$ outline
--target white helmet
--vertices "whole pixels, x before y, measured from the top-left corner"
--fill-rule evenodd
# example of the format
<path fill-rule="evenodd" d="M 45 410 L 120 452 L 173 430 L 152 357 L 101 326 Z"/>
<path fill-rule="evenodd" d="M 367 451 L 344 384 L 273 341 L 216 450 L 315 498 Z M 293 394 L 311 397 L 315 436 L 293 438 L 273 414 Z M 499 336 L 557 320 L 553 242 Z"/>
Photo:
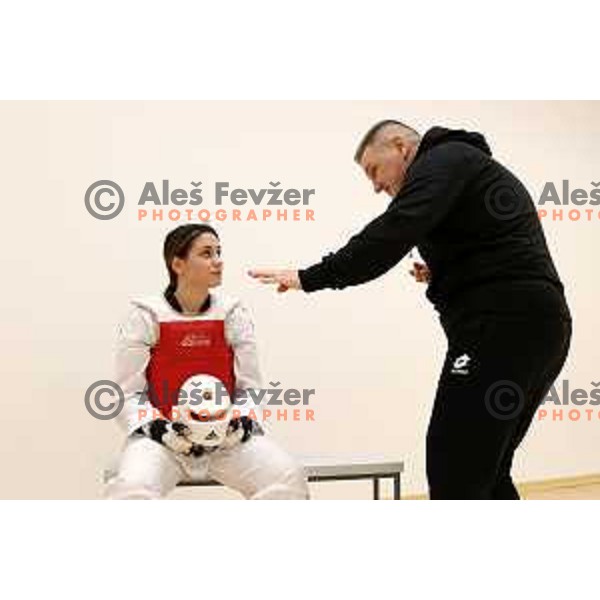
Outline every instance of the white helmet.
<path fill-rule="evenodd" d="M 204 446 L 217 446 L 224 441 L 233 412 L 233 405 L 223 382 L 217 378 L 206 374 L 196 374 L 186 380 L 180 388 L 184 393 L 178 407 L 179 420 L 187 425 L 191 431 L 189 438 L 192 442 Z"/>

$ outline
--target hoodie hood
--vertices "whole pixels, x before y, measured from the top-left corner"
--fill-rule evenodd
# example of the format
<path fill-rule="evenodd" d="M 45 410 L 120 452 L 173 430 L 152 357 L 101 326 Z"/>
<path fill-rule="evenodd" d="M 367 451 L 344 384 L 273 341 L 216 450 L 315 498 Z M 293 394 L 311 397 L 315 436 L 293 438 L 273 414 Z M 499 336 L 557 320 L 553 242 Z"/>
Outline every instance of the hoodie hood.
<path fill-rule="evenodd" d="M 492 155 L 490 147 L 482 134 L 475 132 L 469 132 L 465 130 L 456 130 L 440 127 L 433 127 L 427 131 L 421 140 L 417 153 L 417 157 L 423 153 L 440 144 L 453 141 L 463 142 L 475 147 L 490 156 Z"/>

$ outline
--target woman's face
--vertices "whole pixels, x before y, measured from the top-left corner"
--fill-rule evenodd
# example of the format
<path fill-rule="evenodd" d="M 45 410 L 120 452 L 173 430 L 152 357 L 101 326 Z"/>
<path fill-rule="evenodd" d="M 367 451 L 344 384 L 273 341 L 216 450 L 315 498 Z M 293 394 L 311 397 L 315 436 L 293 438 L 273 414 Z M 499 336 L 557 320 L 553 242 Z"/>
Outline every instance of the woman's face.
<path fill-rule="evenodd" d="M 215 287 L 221 284 L 223 267 L 223 262 L 221 258 L 221 247 L 218 238 L 211 233 L 203 233 L 194 240 L 186 258 L 182 259 L 176 257 L 173 261 L 172 267 L 179 277 L 179 283 L 183 283 L 187 286 L 207 288 Z"/>

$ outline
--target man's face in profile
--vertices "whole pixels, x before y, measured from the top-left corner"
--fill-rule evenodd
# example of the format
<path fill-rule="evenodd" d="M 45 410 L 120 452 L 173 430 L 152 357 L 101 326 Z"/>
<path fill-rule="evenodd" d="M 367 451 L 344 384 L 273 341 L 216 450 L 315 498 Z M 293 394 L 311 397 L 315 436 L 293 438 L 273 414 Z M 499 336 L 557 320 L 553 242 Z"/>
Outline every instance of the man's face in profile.
<path fill-rule="evenodd" d="M 383 143 L 367 146 L 361 158 L 360 163 L 366 174 L 373 184 L 376 193 L 383 191 L 391 197 L 396 196 L 404 183 L 406 171 L 408 164 L 407 159 L 408 149 L 401 139 L 393 139 Z"/>

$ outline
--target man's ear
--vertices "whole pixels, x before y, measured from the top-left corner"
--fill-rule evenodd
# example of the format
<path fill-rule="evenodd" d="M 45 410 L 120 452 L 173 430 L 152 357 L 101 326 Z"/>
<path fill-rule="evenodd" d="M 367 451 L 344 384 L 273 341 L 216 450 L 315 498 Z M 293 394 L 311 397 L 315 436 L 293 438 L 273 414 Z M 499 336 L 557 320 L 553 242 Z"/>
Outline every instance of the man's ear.
<path fill-rule="evenodd" d="M 400 136 L 395 136 L 390 140 L 392 145 L 396 148 L 405 160 L 408 154 L 409 149 L 404 139 Z"/>

